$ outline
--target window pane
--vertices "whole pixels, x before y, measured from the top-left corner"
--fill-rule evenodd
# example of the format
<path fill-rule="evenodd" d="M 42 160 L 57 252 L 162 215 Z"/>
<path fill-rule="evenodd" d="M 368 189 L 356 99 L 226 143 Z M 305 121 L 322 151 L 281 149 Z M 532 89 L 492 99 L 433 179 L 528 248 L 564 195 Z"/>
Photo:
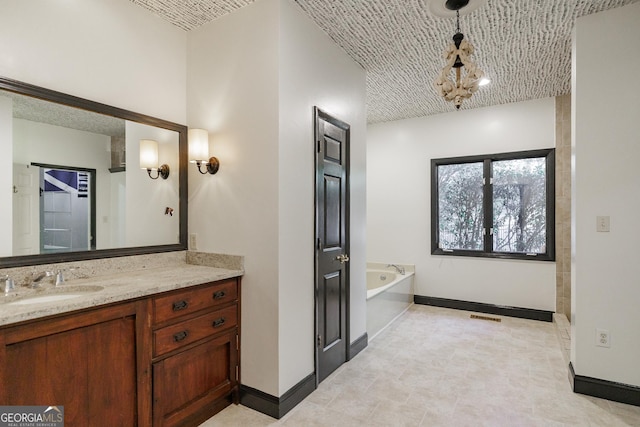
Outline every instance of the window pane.
<path fill-rule="evenodd" d="M 438 166 L 438 188 L 439 204 L 438 208 L 439 214 L 438 222 L 439 226 L 439 248 L 447 249 L 483 250 L 483 162 L 471 163 Z"/>
<path fill-rule="evenodd" d="M 530 158 L 493 162 L 493 220 L 494 232 L 493 243 L 495 252 L 542 253 L 546 253 L 546 225 L 545 158 Z"/>

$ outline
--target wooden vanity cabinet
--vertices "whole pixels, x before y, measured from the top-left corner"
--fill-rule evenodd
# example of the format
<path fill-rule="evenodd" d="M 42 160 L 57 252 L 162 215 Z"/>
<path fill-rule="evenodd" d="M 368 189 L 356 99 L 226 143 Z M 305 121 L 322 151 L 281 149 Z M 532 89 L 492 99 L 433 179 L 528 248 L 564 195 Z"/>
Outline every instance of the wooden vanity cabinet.
<path fill-rule="evenodd" d="M 134 302 L 57 317 L 33 321 L 0 330 L 0 383 L 0 401 L 4 405 L 27 405 L 64 406 L 66 426 L 124 426 L 145 425 L 143 413 L 150 410 L 147 397 L 150 387 L 150 378 L 148 372 L 149 356 L 145 357 L 144 331 L 147 316 L 144 302 Z"/>
<path fill-rule="evenodd" d="M 136 300 L 29 321 L 0 328 L 0 405 L 64 405 L 65 426 L 196 426 L 233 402 L 238 403 L 239 389 L 240 277 L 160 294 Z"/>
<path fill-rule="evenodd" d="M 233 402 L 238 403 L 239 395 L 239 328 L 240 322 L 239 279 L 230 279 L 170 293 L 154 298 L 152 303 L 153 357 L 153 426 L 196 426 Z"/>

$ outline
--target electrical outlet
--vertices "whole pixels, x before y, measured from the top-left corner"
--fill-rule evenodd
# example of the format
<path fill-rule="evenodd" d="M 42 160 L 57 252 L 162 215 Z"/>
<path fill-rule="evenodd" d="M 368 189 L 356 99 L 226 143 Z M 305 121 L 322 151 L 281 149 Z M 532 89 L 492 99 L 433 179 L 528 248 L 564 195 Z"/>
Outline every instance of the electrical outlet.
<path fill-rule="evenodd" d="M 596 329 L 596 346 L 610 348 L 610 334 L 608 330 L 604 329 Z"/>
<path fill-rule="evenodd" d="M 197 234 L 193 233 L 189 235 L 189 249 L 193 251 L 197 250 L 197 240 L 196 235 Z"/>

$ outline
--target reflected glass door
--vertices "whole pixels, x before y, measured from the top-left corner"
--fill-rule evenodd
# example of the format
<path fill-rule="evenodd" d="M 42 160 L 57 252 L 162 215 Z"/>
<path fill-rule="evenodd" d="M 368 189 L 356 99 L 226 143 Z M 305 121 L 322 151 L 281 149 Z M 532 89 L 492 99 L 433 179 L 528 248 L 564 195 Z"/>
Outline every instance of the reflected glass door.
<path fill-rule="evenodd" d="M 96 248 L 92 228 L 95 229 L 95 214 L 92 204 L 91 184 L 92 176 L 91 171 L 46 167 L 40 167 L 40 253 L 84 251 Z"/>

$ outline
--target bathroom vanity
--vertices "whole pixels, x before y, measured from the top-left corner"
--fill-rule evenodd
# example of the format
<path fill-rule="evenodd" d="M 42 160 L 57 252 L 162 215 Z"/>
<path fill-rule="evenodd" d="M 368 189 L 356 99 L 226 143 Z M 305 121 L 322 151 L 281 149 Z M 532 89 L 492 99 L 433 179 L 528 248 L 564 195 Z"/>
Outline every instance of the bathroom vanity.
<path fill-rule="evenodd" d="M 195 426 L 238 399 L 240 376 L 240 277 L 244 274 L 242 256 L 187 252 L 188 147 L 186 126 L 14 80 L 0 76 L 0 120 L 13 126 L 1 159 L 6 170 L 13 170 L 13 191 L 0 196 L 13 207 L 12 221 L 0 224 L 5 235 L 14 237 L 0 241 L 0 276 L 15 281 L 16 289 L 0 297 L 0 405 L 64 406 L 65 426 Z M 76 180 L 65 181 L 64 191 L 53 189 L 67 200 L 88 199 L 91 209 L 83 209 L 79 227 L 88 231 L 77 246 L 72 238 L 76 224 L 65 215 L 64 226 L 39 227 L 41 210 L 51 215 L 62 213 L 45 209 L 41 190 L 63 171 Z M 163 161 L 170 165 L 171 175 L 156 181 L 148 171 L 126 165 L 125 158 L 137 159 L 142 141 L 153 140 L 162 146 Z M 37 290 L 28 287 L 33 283 L 43 286 Z M 46 150 L 39 145 L 46 141 Z"/>
<path fill-rule="evenodd" d="M 69 281 L 58 295 L 64 295 L 65 287 L 79 293 L 84 285 L 94 290 L 59 302 L 20 304 L 21 300 L 33 295 L 10 297 L 0 304 L 0 365 L 0 401 L 4 405 L 64 405 L 65 426 L 195 426 L 238 399 L 240 376 L 240 271 L 185 264 Z M 57 295 L 54 287 L 50 295 Z"/>

